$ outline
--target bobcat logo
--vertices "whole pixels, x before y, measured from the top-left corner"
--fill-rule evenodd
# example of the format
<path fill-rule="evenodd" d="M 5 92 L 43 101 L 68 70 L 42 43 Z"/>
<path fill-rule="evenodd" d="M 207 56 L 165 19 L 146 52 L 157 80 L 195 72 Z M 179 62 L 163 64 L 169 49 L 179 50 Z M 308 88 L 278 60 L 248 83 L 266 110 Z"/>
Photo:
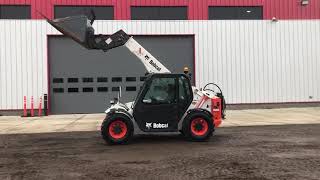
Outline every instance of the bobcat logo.
<path fill-rule="evenodd" d="M 146 123 L 146 126 L 149 130 L 152 126 L 152 123 Z"/>
<path fill-rule="evenodd" d="M 150 123 L 146 122 L 146 128 L 151 129 L 149 128 L 157 129 L 168 128 L 168 126 L 169 128 L 168 123 L 164 124 L 158 123 Z"/>

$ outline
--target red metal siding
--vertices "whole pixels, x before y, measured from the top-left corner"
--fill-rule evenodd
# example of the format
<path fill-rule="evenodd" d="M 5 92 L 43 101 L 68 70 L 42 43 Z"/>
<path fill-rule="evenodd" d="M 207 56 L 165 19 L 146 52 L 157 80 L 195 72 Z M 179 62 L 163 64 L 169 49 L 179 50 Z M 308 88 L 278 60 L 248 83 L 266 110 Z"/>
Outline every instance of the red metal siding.
<path fill-rule="evenodd" d="M 44 14 L 49 18 L 53 18 L 54 5 L 81 5 L 114 6 L 114 17 L 118 20 L 125 20 L 130 19 L 130 6 L 188 6 L 188 18 L 196 20 L 208 19 L 208 6 L 263 6 L 264 19 L 271 19 L 275 17 L 279 19 L 320 19 L 320 0 L 309 0 L 309 5 L 305 6 L 301 6 L 300 0 L 0 0 L 0 4 L 31 4 L 32 18 L 35 19 L 39 19 L 43 17 L 36 11 L 39 11 Z"/>
<path fill-rule="evenodd" d="M 298 0 L 266 0 L 264 6 L 264 18 L 267 19 L 271 19 L 272 17 L 276 17 L 280 19 L 319 19 L 320 17 L 320 4 L 319 0 L 311 0 L 309 1 L 309 5 L 305 6 L 301 6 L 301 2 Z"/>

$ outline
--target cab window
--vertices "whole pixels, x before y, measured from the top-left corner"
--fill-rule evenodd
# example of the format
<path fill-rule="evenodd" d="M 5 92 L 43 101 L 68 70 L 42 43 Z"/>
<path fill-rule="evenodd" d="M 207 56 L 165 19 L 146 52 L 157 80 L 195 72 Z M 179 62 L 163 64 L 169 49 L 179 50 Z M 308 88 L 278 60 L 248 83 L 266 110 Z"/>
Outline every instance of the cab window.
<path fill-rule="evenodd" d="M 186 77 L 182 76 L 179 79 L 179 101 L 182 102 L 188 102 L 190 98 L 191 94 L 190 93 L 190 89 L 189 85 L 188 80 Z"/>
<path fill-rule="evenodd" d="M 169 104 L 176 103 L 176 89 L 175 78 L 157 78 L 153 79 L 148 90 L 143 99 L 143 103 L 154 104 Z"/>

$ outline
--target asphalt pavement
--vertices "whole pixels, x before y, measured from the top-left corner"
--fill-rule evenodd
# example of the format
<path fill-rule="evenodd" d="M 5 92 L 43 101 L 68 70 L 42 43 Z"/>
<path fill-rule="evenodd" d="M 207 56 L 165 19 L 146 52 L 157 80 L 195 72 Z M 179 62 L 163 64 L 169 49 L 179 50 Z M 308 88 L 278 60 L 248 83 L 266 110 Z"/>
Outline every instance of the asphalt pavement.
<path fill-rule="evenodd" d="M 0 134 L 10 134 L 33 133 L 62 132 L 92 131 L 99 130 L 101 123 L 105 116 L 102 112 L 101 114 L 80 114 L 58 115 L 53 115 L 42 117 L 32 117 L 24 118 L 17 116 L 0 116 Z M 320 124 L 320 107 L 312 107 L 308 108 L 297 108 L 263 109 L 237 110 L 231 110 L 227 111 L 227 118 L 222 123 L 222 127 L 249 126 L 279 125 L 300 124 Z"/>

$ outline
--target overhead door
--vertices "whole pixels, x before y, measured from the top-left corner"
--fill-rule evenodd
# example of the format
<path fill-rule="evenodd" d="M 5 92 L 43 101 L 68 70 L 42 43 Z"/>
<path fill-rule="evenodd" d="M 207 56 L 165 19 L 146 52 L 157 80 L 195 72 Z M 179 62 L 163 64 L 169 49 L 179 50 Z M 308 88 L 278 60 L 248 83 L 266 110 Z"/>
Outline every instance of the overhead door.
<path fill-rule="evenodd" d="M 137 57 L 129 52 L 126 47 L 121 47 L 105 52 L 98 50 L 87 50 L 64 36 L 49 36 L 49 53 L 50 87 L 50 110 L 52 114 L 77 113 L 101 113 L 109 106 L 109 102 L 118 95 L 120 85 L 122 90 L 122 97 L 119 101 L 128 102 L 133 100 L 143 82 L 146 71 L 143 65 Z M 177 73 L 182 73 L 185 66 L 190 67 L 190 72 L 194 72 L 194 51 L 193 46 L 194 36 L 135 36 L 135 39 L 165 65 L 171 71 Z"/>

